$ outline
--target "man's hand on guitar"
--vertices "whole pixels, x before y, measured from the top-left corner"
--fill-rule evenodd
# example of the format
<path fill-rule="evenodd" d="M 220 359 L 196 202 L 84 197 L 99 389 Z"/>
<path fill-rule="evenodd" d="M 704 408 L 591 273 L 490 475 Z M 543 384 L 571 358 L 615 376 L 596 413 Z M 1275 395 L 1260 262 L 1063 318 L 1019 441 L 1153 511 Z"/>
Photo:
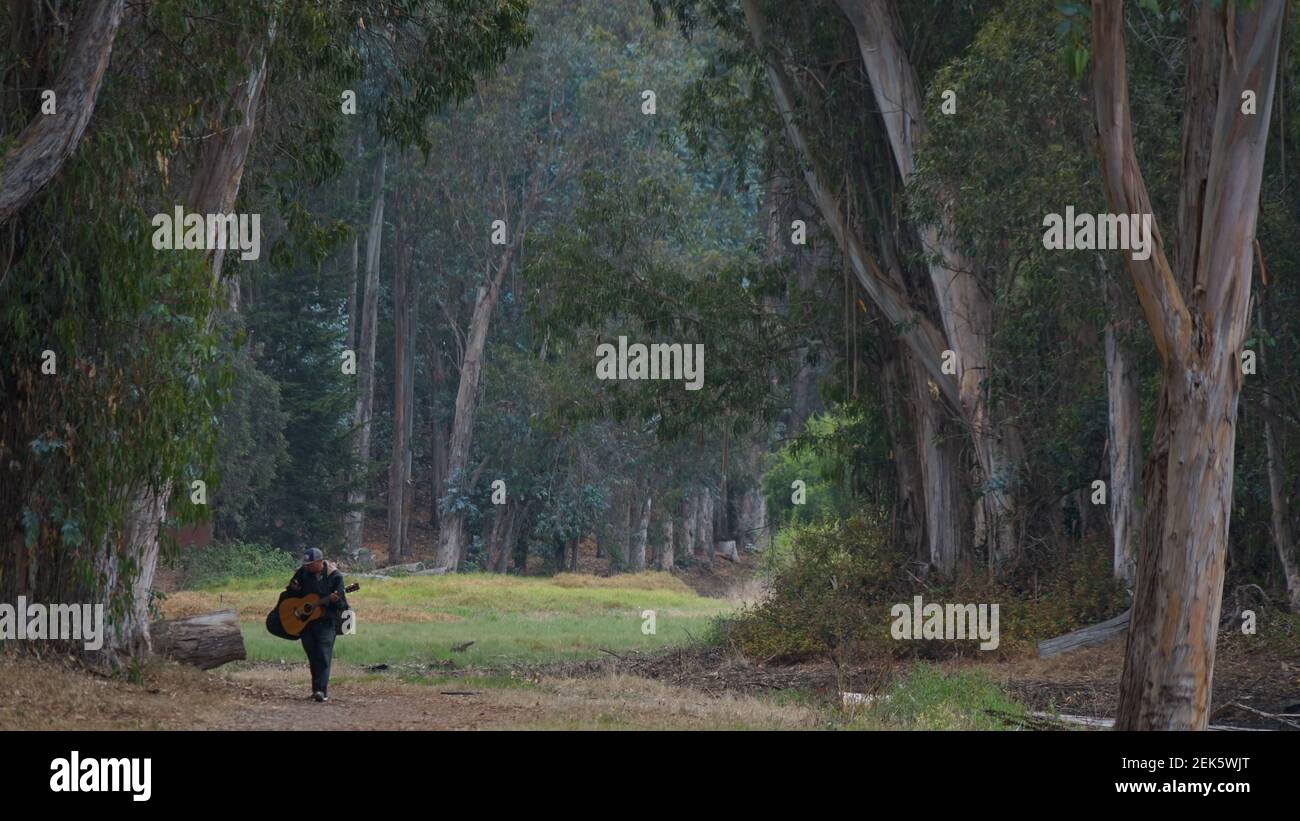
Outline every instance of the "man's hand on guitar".
<path fill-rule="evenodd" d="M 330 594 L 329 599 L 330 603 L 336 603 L 339 599 L 339 594 L 336 590 Z"/>

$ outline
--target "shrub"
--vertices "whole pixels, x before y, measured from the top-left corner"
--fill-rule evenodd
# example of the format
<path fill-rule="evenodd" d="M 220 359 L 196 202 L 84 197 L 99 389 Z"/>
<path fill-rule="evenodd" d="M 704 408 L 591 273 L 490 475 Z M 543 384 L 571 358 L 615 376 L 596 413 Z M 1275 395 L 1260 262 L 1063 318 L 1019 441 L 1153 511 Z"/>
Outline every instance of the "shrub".
<path fill-rule="evenodd" d="M 182 584 L 188 588 L 195 588 L 219 585 L 237 579 L 260 578 L 271 576 L 284 576 L 286 580 L 299 566 L 299 561 L 293 553 L 260 543 L 231 542 L 225 543 L 216 542 L 205 547 L 183 551 L 181 555 Z"/>
<path fill-rule="evenodd" d="M 889 638 L 888 607 L 908 590 L 903 566 L 907 558 L 886 547 L 885 526 L 878 516 L 860 515 L 841 521 L 829 521 L 791 527 L 779 540 L 782 555 L 766 567 L 771 573 L 768 598 L 720 625 L 719 634 L 748 655 L 767 660 L 795 660 L 826 655 L 840 662 L 868 652 L 873 644 L 882 649 Z"/>
<path fill-rule="evenodd" d="M 1128 605 L 1123 589 L 1111 579 L 1108 546 L 1101 541 L 1078 545 L 1046 569 L 1023 569 L 994 582 L 979 570 L 955 582 L 924 578 L 912 555 L 889 544 L 887 522 L 881 513 L 864 513 L 845 520 L 793 526 L 783 531 L 762 568 L 769 580 L 769 595 L 764 601 L 719 624 L 717 635 L 747 656 L 765 661 L 792 661 L 826 657 L 842 665 L 870 658 L 949 658 L 957 656 L 994 657 L 1031 650 L 1038 641 L 1114 616 Z M 999 647 L 981 652 L 978 640 L 895 640 L 891 634 L 891 607 L 900 603 L 911 605 L 917 594 L 928 604 L 998 604 Z"/>

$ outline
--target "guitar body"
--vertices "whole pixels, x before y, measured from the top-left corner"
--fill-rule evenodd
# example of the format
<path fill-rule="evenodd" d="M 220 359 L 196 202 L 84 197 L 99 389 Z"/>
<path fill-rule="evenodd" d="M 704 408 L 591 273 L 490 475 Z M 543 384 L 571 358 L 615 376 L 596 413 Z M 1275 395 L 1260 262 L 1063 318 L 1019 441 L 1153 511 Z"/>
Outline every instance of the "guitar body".
<path fill-rule="evenodd" d="M 291 640 L 299 639 L 308 625 L 322 617 L 328 603 L 316 594 L 296 595 L 289 591 L 283 591 L 280 596 L 277 606 L 267 615 L 266 626 L 268 631 L 279 637 Z M 345 588 L 345 593 L 350 593 L 360 589 L 360 584 L 354 584 Z"/>
<path fill-rule="evenodd" d="M 303 631 L 311 623 L 319 619 L 325 613 L 325 608 L 321 603 L 321 598 L 315 594 L 309 594 L 299 597 L 283 596 L 277 605 L 277 610 L 280 622 L 285 632 L 294 637 L 300 637 Z"/>

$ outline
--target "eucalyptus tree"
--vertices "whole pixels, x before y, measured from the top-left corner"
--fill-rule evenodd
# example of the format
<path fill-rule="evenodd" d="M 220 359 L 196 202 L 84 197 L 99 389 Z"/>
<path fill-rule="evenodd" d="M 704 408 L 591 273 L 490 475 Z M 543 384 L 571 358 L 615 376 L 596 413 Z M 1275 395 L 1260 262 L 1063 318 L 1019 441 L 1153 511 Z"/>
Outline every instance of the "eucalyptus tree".
<path fill-rule="evenodd" d="M 1125 256 L 1159 358 L 1163 379 L 1144 491 L 1146 509 L 1117 726 L 1126 729 L 1204 729 L 1208 723 L 1229 524 L 1232 512 L 1237 407 L 1243 380 L 1242 356 L 1249 325 L 1251 278 L 1264 161 L 1276 82 L 1285 3 L 1259 3 L 1249 7 L 1234 2 L 1218 9 L 1208 2 L 1189 10 L 1181 178 L 1172 259 L 1161 241 L 1146 259 L 1131 252 Z M 1092 5 L 1092 84 L 1102 173 L 1111 210 L 1124 214 L 1151 214 L 1154 210 L 1137 157 L 1129 101 L 1123 5 L 1112 0 L 1099 0 Z"/>

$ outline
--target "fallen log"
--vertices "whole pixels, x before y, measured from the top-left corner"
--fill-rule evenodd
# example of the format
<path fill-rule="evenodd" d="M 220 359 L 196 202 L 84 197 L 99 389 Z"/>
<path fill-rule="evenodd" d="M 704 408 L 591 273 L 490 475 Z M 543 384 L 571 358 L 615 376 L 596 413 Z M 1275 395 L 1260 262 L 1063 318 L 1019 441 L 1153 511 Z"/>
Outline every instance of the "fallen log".
<path fill-rule="evenodd" d="M 1051 713 L 1036 711 L 1031 713 L 1035 719 L 1048 722 L 1058 722 L 1068 725 L 1082 726 L 1091 729 L 1114 729 L 1115 719 L 1106 717 L 1094 717 Z M 1219 724 L 1209 724 L 1206 729 L 1214 731 L 1253 732 L 1273 732 L 1267 728 L 1251 728 Z M 1065 726 L 1058 729 L 1067 729 Z"/>
<path fill-rule="evenodd" d="M 151 629 L 154 652 L 172 659 L 207 670 L 228 662 L 246 658 L 245 647 L 235 609 L 225 609 L 190 617 L 154 622 Z"/>
<path fill-rule="evenodd" d="M 410 576 L 442 575 L 447 573 L 448 569 L 444 567 L 435 567 L 432 562 L 417 562 L 393 565 L 362 573 L 353 573 L 349 575 L 353 578 L 396 578 Z"/>
<path fill-rule="evenodd" d="M 1040 642 L 1038 646 L 1038 658 L 1047 658 L 1055 655 L 1105 643 L 1127 632 L 1131 610 L 1126 610 L 1122 614 L 1106 621 L 1060 636 Z"/>

